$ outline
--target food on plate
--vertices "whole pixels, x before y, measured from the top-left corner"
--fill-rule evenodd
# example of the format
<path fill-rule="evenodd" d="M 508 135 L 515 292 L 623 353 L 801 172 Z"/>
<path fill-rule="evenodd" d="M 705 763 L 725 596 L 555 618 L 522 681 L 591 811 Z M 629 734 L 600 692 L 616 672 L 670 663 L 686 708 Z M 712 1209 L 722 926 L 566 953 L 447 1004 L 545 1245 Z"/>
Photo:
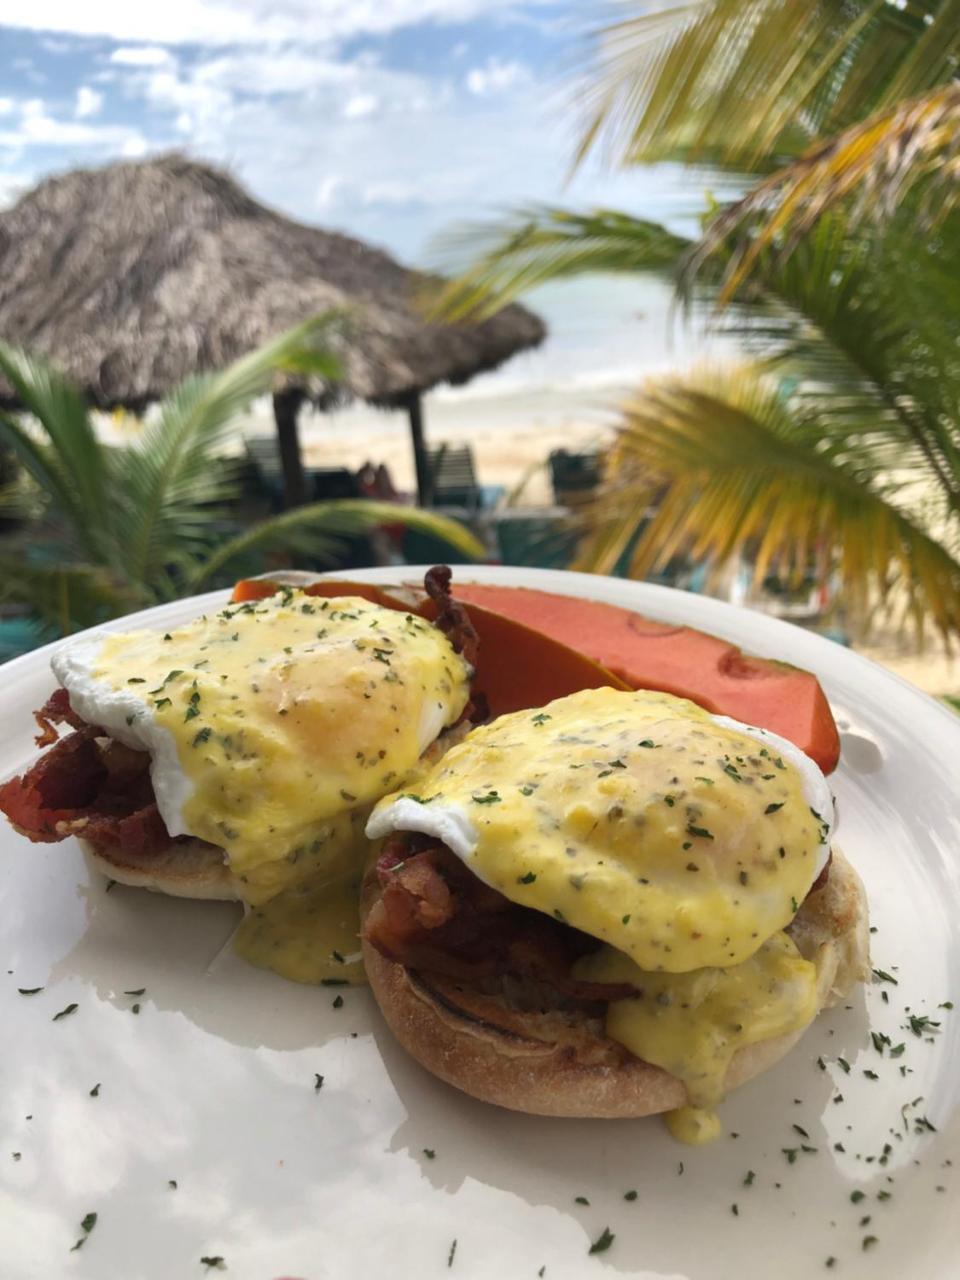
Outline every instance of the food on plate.
<path fill-rule="evenodd" d="M 765 727 L 795 743 L 828 774 L 836 767 L 839 757 L 839 737 L 826 697 L 813 674 L 778 661 L 750 656 L 724 640 L 686 627 L 657 622 L 619 606 L 525 588 L 466 583 L 458 587 L 458 597 L 470 607 L 478 605 L 522 623 L 590 656 L 633 688 L 659 690 L 690 699 L 709 711 Z"/>
<path fill-rule="evenodd" d="M 365 882 L 361 908 L 366 969 L 379 1005 L 400 1042 L 433 1073 L 477 1097 L 523 1112 L 567 1116 L 629 1117 L 668 1111 L 672 1132 L 687 1140 L 705 1140 L 719 1131 L 713 1109 L 727 1092 L 785 1055 L 819 1010 L 841 999 L 867 972 L 867 906 L 858 876 L 830 841 L 834 820 L 832 795 L 819 767 L 790 742 L 665 693 L 587 690 L 474 729 L 411 788 L 380 800 L 367 825 L 368 837 L 385 842 Z"/>
<path fill-rule="evenodd" d="M 87 633 L 56 648 L 51 665 L 61 686 L 37 714 L 45 754 L 25 774 L 0 786 L 0 807 L 17 829 L 34 841 L 53 842 L 77 835 L 94 865 L 116 881 L 189 897 L 242 899 L 254 908 L 246 934 L 255 946 L 259 908 L 279 895 L 320 885 L 330 914 L 342 916 L 350 893 L 337 895 L 328 885 L 358 874 L 363 825 L 373 801 L 411 777 L 426 753 L 439 750 L 451 734 L 462 733 L 471 707 L 471 665 L 477 637 L 449 592 L 449 569 L 429 572 L 427 587 L 437 601 L 437 623 L 353 596 L 317 600 L 288 587 L 261 601 L 237 604 L 164 632 Z M 317 903 L 286 900 L 292 920 Z M 350 950 L 357 953 L 355 905 Z M 58 738 L 61 723 L 73 731 Z"/>
<path fill-rule="evenodd" d="M 587 688 L 606 687 L 629 688 L 625 682 L 578 649 L 542 633 L 525 624 L 472 602 L 466 611 L 479 640 L 474 661 L 474 687 L 483 694 L 484 703 L 491 716 L 540 705 L 561 696 Z M 281 578 L 313 595 L 357 594 L 388 608 L 412 610 L 433 621 L 437 615 L 437 604 L 419 588 L 405 584 L 384 588 L 371 583 L 355 583 L 304 573 L 288 573 Z M 277 578 L 245 580 L 236 585 L 234 600 L 247 601 L 270 594 L 276 588 Z M 460 583 L 455 587 L 459 602 Z"/>

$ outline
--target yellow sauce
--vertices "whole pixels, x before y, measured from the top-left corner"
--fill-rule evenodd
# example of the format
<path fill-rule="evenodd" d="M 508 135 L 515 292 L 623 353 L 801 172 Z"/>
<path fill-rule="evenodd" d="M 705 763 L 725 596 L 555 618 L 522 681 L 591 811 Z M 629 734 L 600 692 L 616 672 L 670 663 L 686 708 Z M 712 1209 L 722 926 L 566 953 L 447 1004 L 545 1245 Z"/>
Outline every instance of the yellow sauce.
<path fill-rule="evenodd" d="M 720 1129 L 695 1109 L 711 1109 L 724 1095 L 728 1070 L 734 1054 L 741 1048 L 806 1028 L 817 1012 L 816 968 L 802 957 L 787 934 L 780 932 L 769 938 L 749 960 L 729 968 L 707 968 L 681 974 L 641 972 L 628 957 L 607 947 L 581 960 L 574 969 L 577 976 L 597 982 L 630 982 L 643 993 L 637 998 L 616 1001 L 607 1006 L 606 1033 L 640 1059 L 668 1071 L 684 1083 L 692 1107 L 675 1114 L 670 1130 L 683 1140 L 706 1141 Z"/>
<path fill-rule="evenodd" d="M 224 849 L 250 910 L 239 930 L 236 947 L 246 959 L 299 981 L 364 980 L 358 954 L 356 888 L 366 849 L 362 831 L 372 802 L 417 774 L 423 750 L 460 717 L 468 701 L 470 670 L 442 633 L 422 619 L 351 597 L 322 599 L 289 590 L 267 600 L 235 605 L 164 634 L 149 631 L 106 638 L 93 677 L 144 700 L 143 718 L 167 729 L 175 742 L 178 771 L 170 760 L 166 773 L 187 778 L 181 810 L 188 832 Z M 162 764 L 154 753 L 154 784 Z"/>
<path fill-rule="evenodd" d="M 417 785 L 427 813 L 464 815 L 476 832 L 476 849 L 465 861 L 478 876 L 516 902 L 551 915 L 620 950 L 644 971 L 676 973 L 744 963 L 768 937 L 787 926 L 810 886 L 824 835 L 821 825 L 805 801 L 800 772 L 754 738 L 719 725 L 693 704 L 664 694 L 599 689 L 575 694 L 538 711 L 517 712 L 476 730 Z M 380 802 L 380 813 L 396 796 Z"/>
<path fill-rule="evenodd" d="M 235 951 L 250 963 L 273 971 L 290 980 L 311 984 L 362 984 L 366 982 L 359 940 L 359 873 L 335 881 L 309 884 L 282 892 L 267 902 L 248 911 L 234 939 Z"/>
<path fill-rule="evenodd" d="M 666 1113 L 664 1118 L 668 1130 L 675 1139 L 688 1145 L 705 1145 L 718 1139 L 722 1132 L 722 1125 L 719 1116 L 712 1110 L 690 1106 L 685 1106 Z"/>

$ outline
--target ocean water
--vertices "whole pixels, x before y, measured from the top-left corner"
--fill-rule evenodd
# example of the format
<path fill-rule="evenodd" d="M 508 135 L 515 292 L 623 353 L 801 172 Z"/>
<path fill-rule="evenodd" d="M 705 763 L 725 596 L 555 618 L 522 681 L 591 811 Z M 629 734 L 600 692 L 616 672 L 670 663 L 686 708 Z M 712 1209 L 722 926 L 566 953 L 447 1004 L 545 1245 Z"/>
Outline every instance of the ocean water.
<path fill-rule="evenodd" d="M 523 301 L 546 321 L 549 335 L 538 349 L 517 355 L 493 372 L 482 374 L 460 387 L 441 386 L 427 394 L 423 404 L 430 439 L 461 439 L 488 430 L 562 429 L 604 425 L 612 421 L 624 396 L 648 374 L 708 360 L 728 358 L 735 354 L 731 342 L 705 335 L 702 320 L 686 324 L 678 312 L 669 283 L 653 276 L 621 277 L 594 275 L 533 290 Z M 318 445 L 339 437 L 381 433 L 395 415 L 363 405 L 354 405 L 334 413 L 304 415 L 303 442 Z"/>

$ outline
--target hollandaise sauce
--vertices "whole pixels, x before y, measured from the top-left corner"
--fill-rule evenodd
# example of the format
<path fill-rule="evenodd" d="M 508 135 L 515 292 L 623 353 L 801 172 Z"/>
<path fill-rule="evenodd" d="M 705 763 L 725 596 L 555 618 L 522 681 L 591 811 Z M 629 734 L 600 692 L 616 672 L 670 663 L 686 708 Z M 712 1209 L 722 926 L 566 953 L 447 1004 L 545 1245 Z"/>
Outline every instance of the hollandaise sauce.
<path fill-rule="evenodd" d="M 803 767 L 818 772 L 804 756 L 798 765 L 779 748 L 717 721 L 688 701 L 661 694 L 600 689 L 573 694 L 538 711 L 516 712 L 478 729 L 448 753 L 420 785 L 420 796 L 390 796 L 376 808 L 367 831 L 378 836 L 395 829 L 424 831 L 443 839 L 477 876 L 519 904 L 541 911 L 622 951 L 646 972 L 680 973 L 741 964 L 769 937 L 788 925 L 826 858 L 827 823 L 807 800 Z M 831 798 L 820 776 L 825 813 Z"/>
<path fill-rule="evenodd" d="M 282 892 L 261 905 L 250 908 L 235 935 L 234 944 L 236 952 L 250 963 L 273 971 L 290 980 L 311 984 L 362 984 L 366 982 L 359 941 L 359 874 L 352 874 L 330 882 L 322 881 L 300 885 Z"/>
<path fill-rule="evenodd" d="M 359 972 L 355 890 L 366 847 L 362 830 L 372 802 L 411 779 L 425 750 L 461 716 L 469 697 L 470 669 L 439 630 L 415 615 L 387 609 L 357 597 L 323 599 L 286 589 L 270 599 L 233 605 L 166 633 L 146 632 L 103 636 L 63 650 L 57 673 L 79 713 L 126 745 L 150 751 L 154 794 L 170 835 L 192 835 L 223 849 L 250 911 L 240 930 L 237 947 L 248 959 L 303 981 L 357 980 Z"/>
<path fill-rule="evenodd" d="M 684 1083 L 691 1105 L 668 1114 L 667 1123 L 673 1135 L 684 1142 L 703 1143 L 720 1135 L 720 1123 L 711 1110 L 724 1097 L 731 1061 L 739 1049 L 805 1029 L 817 1012 L 817 982 L 815 965 L 803 959 L 787 933 L 779 932 L 765 942 L 747 961 L 729 968 L 706 968 L 685 973 L 643 972 L 624 954 L 606 947 L 578 962 L 576 975 L 594 981 L 632 983 L 640 993 L 636 998 L 615 1001 L 607 1008 L 606 1033 L 640 1059 L 668 1071 Z"/>

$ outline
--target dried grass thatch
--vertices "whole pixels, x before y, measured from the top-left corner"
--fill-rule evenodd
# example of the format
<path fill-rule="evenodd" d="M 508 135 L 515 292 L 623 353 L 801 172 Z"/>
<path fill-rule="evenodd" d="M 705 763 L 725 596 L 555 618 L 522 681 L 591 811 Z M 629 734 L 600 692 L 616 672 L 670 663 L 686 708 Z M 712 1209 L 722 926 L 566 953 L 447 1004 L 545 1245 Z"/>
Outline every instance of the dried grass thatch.
<path fill-rule="evenodd" d="M 144 162 L 123 162 L 45 180 L 0 215 L 0 338 L 52 359 L 100 407 L 139 407 L 166 394 L 192 372 L 216 369 L 302 319 L 332 307 L 353 307 L 348 340 L 341 354 L 345 375 L 339 394 L 385 405 L 399 404 L 441 382 L 461 383 L 541 341 L 546 330 L 537 316 L 515 304 L 477 325 L 450 327 L 426 323 L 416 307 L 415 294 L 426 280 L 381 251 L 349 237 L 302 225 L 256 202 L 224 171 L 170 153 Z M 308 389 L 322 401 L 322 386 Z"/>

